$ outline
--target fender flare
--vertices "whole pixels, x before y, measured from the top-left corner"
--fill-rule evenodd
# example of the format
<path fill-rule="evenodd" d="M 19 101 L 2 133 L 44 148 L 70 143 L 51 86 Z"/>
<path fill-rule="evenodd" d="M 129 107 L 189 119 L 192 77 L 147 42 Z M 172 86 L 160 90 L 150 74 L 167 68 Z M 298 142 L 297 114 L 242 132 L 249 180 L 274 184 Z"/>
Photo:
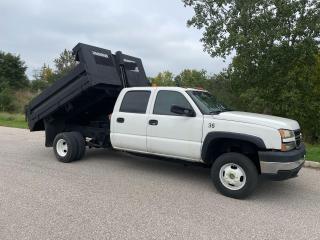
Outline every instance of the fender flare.
<path fill-rule="evenodd" d="M 267 148 L 266 147 L 264 141 L 260 138 L 256 136 L 239 133 L 226 132 L 220 131 L 215 131 L 217 132 L 212 132 L 208 133 L 203 143 L 202 149 L 201 152 L 201 159 L 205 161 L 208 150 L 211 142 L 220 139 L 229 139 L 240 140 L 248 142 L 253 144 L 258 147 L 259 150 L 263 150 Z"/>

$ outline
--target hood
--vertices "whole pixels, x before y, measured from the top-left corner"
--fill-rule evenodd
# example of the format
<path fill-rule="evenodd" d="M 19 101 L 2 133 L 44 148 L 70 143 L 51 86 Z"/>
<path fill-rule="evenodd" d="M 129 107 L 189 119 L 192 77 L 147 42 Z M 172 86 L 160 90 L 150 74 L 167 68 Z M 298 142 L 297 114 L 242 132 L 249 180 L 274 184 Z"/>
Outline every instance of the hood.
<path fill-rule="evenodd" d="M 285 118 L 268 115 L 245 112 L 235 111 L 230 111 L 226 112 L 223 112 L 217 115 L 214 115 L 214 117 L 221 120 L 234 121 L 239 122 L 248 123 L 265 126 L 277 129 L 286 129 L 295 130 L 300 128 L 300 127 L 297 121 Z"/>

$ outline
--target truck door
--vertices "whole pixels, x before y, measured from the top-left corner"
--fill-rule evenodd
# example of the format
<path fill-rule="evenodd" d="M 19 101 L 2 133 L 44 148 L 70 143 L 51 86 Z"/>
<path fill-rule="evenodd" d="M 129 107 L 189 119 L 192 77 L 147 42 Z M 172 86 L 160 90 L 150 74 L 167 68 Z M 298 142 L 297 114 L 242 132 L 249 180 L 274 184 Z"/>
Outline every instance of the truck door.
<path fill-rule="evenodd" d="M 201 157 L 201 148 L 202 134 L 203 116 L 195 106 L 194 104 L 190 104 L 186 93 L 173 90 L 158 90 L 157 93 L 152 113 L 149 114 L 147 132 L 147 150 L 152 153 L 185 159 L 200 161 Z M 171 110 L 172 105 L 188 108 L 195 110 L 196 115 L 191 117 L 175 114 Z"/>
<path fill-rule="evenodd" d="M 150 96 L 152 91 L 146 90 L 130 90 L 132 91 L 127 91 L 122 99 L 122 101 L 118 110 L 116 109 L 112 115 L 112 123 L 111 140 L 113 147 L 122 149 L 138 151 L 144 152 L 147 150 L 146 143 L 146 139 L 147 117 L 146 113 Z"/>

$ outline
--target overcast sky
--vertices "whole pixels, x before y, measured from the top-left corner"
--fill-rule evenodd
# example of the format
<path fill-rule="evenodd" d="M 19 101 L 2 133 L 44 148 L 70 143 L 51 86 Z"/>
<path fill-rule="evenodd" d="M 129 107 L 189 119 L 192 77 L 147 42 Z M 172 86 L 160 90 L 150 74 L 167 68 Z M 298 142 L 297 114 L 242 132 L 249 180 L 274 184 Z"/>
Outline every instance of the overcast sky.
<path fill-rule="evenodd" d="M 193 14 L 192 8 L 184 8 L 183 3 L 179 0 L 90 0 L 83 1 L 77 0 L 19 0 L 0 0 L 0 50 L 19 54 L 28 66 L 28 75 L 32 76 L 33 70 L 38 69 L 45 63 L 53 67 L 52 60 L 57 57 L 62 50 L 66 48 L 71 50 L 77 43 L 81 42 L 109 49 L 113 52 L 120 50 L 127 54 L 142 58 L 147 75 L 152 76 L 163 70 L 168 70 L 177 74 L 184 68 L 205 69 L 210 73 L 217 73 L 228 65 L 220 58 L 212 58 L 204 52 L 200 41 L 201 31 L 186 27 L 186 22 Z"/>

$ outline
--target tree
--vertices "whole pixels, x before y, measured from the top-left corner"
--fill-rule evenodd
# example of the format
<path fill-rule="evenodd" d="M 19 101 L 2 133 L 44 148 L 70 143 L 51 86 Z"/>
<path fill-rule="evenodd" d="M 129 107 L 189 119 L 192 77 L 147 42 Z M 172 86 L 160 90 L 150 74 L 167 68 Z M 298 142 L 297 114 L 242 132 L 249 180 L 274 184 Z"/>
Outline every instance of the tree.
<path fill-rule="evenodd" d="M 71 71 L 77 64 L 73 55 L 71 51 L 65 49 L 62 53 L 60 53 L 59 57 L 53 60 L 55 65 L 55 69 L 53 69 L 48 65 L 44 64 L 41 68 L 40 70 L 34 72 L 33 79 L 30 84 L 31 86 L 31 90 L 35 92 L 38 92 L 43 90 L 49 86 L 57 80 L 65 75 Z"/>
<path fill-rule="evenodd" d="M 229 107 L 234 107 L 237 102 L 237 97 L 233 94 L 232 89 L 231 81 L 230 80 L 229 74 L 227 71 L 223 71 L 218 74 L 209 77 L 209 80 L 211 84 L 211 87 L 207 88 L 206 89 L 210 91 L 217 99 L 225 105 Z"/>
<path fill-rule="evenodd" d="M 210 81 L 208 80 L 206 71 L 205 70 L 201 70 L 201 71 L 196 70 L 184 69 L 179 75 L 175 77 L 175 81 L 177 85 L 182 87 L 186 87 L 203 88 L 208 89 L 210 85 Z"/>
<path fill-rule="evenodd" d="M 31 87 L 32 91 L 36 91 L 35 92 L 44 90 L 46 88 L 50 85 L 55 81 L 56 81 L 57 77 L 53 70 L 51 69 L 49 65 L 44 64 L 39 71 L 35 71 L 33 76 L 34 78 L 31 82 Z"/>
<path fill-rule="evenodd" d="M 0 83 L 0 110 L 1 112 L 5 112 L 6 111 L 11 112 L 15 110 L 14 99 L 12 91 L 9 87 L 7 83 Z"/>
<path fill-rule="evenodd" d="M 65 49 L 64 50 L 61 54 L 60 54 L 58 58 L 54 59 L 55 66 L 56 70 L 55 73 L 60 77 L 71 71 L 77 64 L 76 60 L 75 62 L 75 58 L 72 54 L 72 51 Z"/>
<path fill-rule="evenodd" d="M 319 43 L 320 21 L 320 2 L 317 0 L 254 0 L 250 1 L 244 0 L 183 0 L 186 6 L 192 6 L 196 14 L 188 22 L 188 26 L 193 26 L 199 29 L 204 28 L 203 38 L 201 40 L 204 44 L 205 50 L 214 57 L 217 56 L 225 57 L 235 50 L 237 54 L 243 54 L 251 57 L 260 55 L 268 51 L 274 46 L 291 46 L 298 45 L 302 43 L 315 45 Z"/>
<path fill-rule="evenodd" d="M 16 109 L 14 95 L 14 91 L 28 87 L 28 80 L 25 72 L 27 68 L 24 63 L 21 59 L 20 56 L 16 56 L 10 53 L 0 52 L 0 111 L 13 111 Z"/>
<path fill-rule="evenodd" d="M 320 134 L 319 127 L 313 128 L 312 122 L 317 121 L 314 113 L 317 109 L 316 105 L 320 105 L 319 97 L 320 92 L 314 90 L 319 88 L 319 73 L 317 72 L 318 64 L 320 32 L 320 2 L 316 0 L 255 0 L 251 1 L 241 0 L 184 0 L 185 5 L 194 7 L 195 16 L 187 24 L 204 30 L 202 41 L 204 45 L 204 49 L 213 57 L 217 56 L 224 57 L 233 53 L 234 57 L 226 73 L 230 81 L 230 89 L 237 99 L 233 104 L 239 108 L 245 110 L 268 113 L 296 119 L 301 123 L 311 140 L 320 140 Z M 311 95 L 313 104 L 306 104 L 306 99 L 310 99 Z"/>
<path fill-rule="evenodd" d="M 174 77 L 173 73 L 172 73 L 168 71 L 163 71 L 165 72 L 160 72 L 156 77 L 152 78 L 151 77 L 151 82 L 153 85 L 160 86 L 175 86 Z"/>
<path fill-rule="evenodd" d="M 25 63 L 21 60 L 20 56 L 16 56 L 10 53 L 5 53 L 0 51 L 0 84 L 6 84 L 8 88 L 15 89 L 20 89 L 24 88 L 28 86 L 28 81 L 27 77 L 25 73 L 27 68 L 25 65 Z"/>

